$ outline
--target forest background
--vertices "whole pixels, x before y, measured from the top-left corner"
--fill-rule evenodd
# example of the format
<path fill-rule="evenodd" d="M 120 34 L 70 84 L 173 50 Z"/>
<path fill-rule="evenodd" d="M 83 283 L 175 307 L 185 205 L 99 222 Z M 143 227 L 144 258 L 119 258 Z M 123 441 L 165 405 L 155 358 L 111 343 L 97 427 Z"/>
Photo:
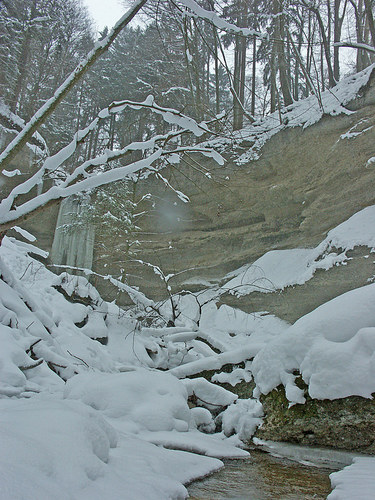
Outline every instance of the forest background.
<path fill-rule="evenodd" d="M 70 142 L 72 133 L 83 129 L 94 120 L 98 113 L 112 102 L 126 98 L 134 102 L 142 102 L 151 93 L 160 107 L 176 109 L 199 122 L 207 123 L 216 136 L 232 137 L 233 132 L 261 117 L 279 110 L 278 124 L 283 120 L 280 110 L 313 93 L 321 103 L 321 93 L 335 85 L 345 73 L 361 71 L 374 60 L 375 33 L 372 0 L 321 0 L 290 2 L 282 0 L 248 2 L 243 0 L 227 1 L 206 0 L 198 3 L 206 13 L 203 17 L 187 15 L 186 6 L 175 2 L 158 2 L 151 0 L 143 7 L 142 24 L 127 26 L 110 47 L 71 90 L 40 130 L 52 155 Z M 4 0 L 0 6 L 0 94 L 3 106 L 27 122 L 49 98 L 95 44 L 95 29 L 86 7 L 78 0 Z M 127 234 L 126 244 L 121 249 L 116 273 L 123 279 L 127 260 L 136 256 L 136 248 L 139 243 L 139 223 L 146 212 L 138 210 L 139 200 L 136 195 L 138 174 L 129 179 L 92 192 L 85 214 L 75 224 L 85 225 L 89 219 L 96 226 L 96 260 L 99 271 L 107 255 L 103 250 L 111 238 Z M 147 107 L 140 112 L 132 107 L 101 120 L 70 158 L 67 168 L 97 157 L 107 150 L 122 149 L 128 144 L 147 141 L 155 134 L 167 134 L 169 126 L 160 114 L 152 113 Z M 129 165 L 141 159 L 145 153 L 142 149 L 133 151 L 115 162 L 118 166 Z M 191 145 L 204 139 L 207 135 L 192 138 L 189 134 L 180 134 L 179 146 Z M 210 11 L 217 19 L 226 20 L 226 25 L 207 21 Z M 157 170 L 173 161 L 163 158 L 154 166 Z M 109 32 L 106 27 L 99 35 L 102 41 Z M 152 195 L 148 211 L 153 209 Z M 234 25 L 244 30 L 229 29 Z M 36 155 L 34 163 L 41 162 Z"/>

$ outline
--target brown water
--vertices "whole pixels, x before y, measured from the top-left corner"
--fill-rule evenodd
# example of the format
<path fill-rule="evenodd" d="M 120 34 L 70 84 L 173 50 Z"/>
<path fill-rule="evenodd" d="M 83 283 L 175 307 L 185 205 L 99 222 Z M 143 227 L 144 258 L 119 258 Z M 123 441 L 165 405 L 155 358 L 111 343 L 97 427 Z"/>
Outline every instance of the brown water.
<path fill-rule="evenodd" d="M 255 450 L 251 452 L 251 458 L 242 460 L 229 460 L 225 462 L 225 468 L 218 472 L 202 480 L 192 483 L 188 488 L 190 498 L 194 500 L 243 500 L 247 499 L 256 500 L 270 499 L 291 500 L 310 500 L 325 499 L 331 490 L 329 476 L 332 470 L 302 465 L 284 458 L 276 458 L 266 453 Z"/>

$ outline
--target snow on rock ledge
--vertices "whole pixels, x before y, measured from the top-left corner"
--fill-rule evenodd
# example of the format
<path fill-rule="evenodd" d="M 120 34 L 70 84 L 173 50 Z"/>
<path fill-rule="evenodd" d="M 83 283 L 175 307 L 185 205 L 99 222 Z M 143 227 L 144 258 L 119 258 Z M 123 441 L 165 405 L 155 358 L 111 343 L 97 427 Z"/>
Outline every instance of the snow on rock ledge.
<path fill-rule="evenodd" d="M 375 206 L 370 206 L 358 212 L 335 228 L 328 232 L 327 237 L 314 249 L 299 248 L 282 250 L 274 250 L 266 253 L 252 264 L 244 266 L 229 275 L 230 280 L 222 287 L 222 293 L 228 292 L 239 297 L 255 292 L 269 293 L 284 289 L 289 286 L 304 284 L 312 278 L 318 269 L 328 270 L 334 266 L 345 263 L 348 259 L 346 252 L 357 246 L 365 246 L 371 249 L 375 248 Z M 337 253 L 337 249 L 343 250 Z"/>
<path fill-rule="evenodd" d="M 336 399 L 354 395 L 370 398 L 375 389 L 375 283 L 348 292 L 324 304 L 302 318 L 263 348 L 254 359 L 252 369 L 258 392 L 267 394 L 282 383 L 285 387 L 287 399 L 292 403 L 304 403 L 303 391 L 295 385 L 296 373 L 300 372 L 309 389 L 309 396 L 318 399 Z"/>
<path fill-rule="evenodd" d="M 236 139 L 240 142 L 244 140 L 253 144 L 252 147 L 237 160 L 237 164 L 245 164 L 252 160 L 258 159 L 260 151 L 266 142 L 273 136 L 282 130 L 287 128 L 300 127 L 306 128 L 316 123 L 325 115 L 336 116 L 340 114 L 348 114 L 353 113 L 345 106 L 357 98 L 360 92 L 369 82 L 374 70 L 375 65 L 372 65 L 360 72 L 342 79 L 336 86 L 321 93 L 321 104 L 314 94 L 305 99 L 293 103 L 280 111 L 280 116 L 278 111 L 256 121 L 249 126 L 238 132 Z"/>

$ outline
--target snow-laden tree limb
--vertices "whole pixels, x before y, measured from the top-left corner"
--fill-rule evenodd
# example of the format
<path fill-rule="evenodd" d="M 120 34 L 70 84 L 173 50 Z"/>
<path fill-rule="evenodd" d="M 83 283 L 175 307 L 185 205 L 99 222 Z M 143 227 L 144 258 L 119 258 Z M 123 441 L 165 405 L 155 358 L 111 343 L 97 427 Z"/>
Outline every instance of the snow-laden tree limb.
<path fill-rule="evenodd" d="M 0 167 L 5 167 L 10 161 L 22 148 L 38 128 L 54 110 L 71 89 L 87 71 L 98 58 L 102 54 L 107 50 L 125 26 L 129 24 L 134 17 L 148 0 L 136 0 L 132 6 L 120 19 L 104 39 L 97 42 L 94 47 L 62 84 L 55 92 L 53 96 L 39 109 L 21 131 L 0 155 Z"/>
<path fill-rule="evenodd" d="M 365 50 L 369 52 L 375 53 L 375 47 L 365 44 L 366 43 L 349 42 L 341 41 L 343 42 L 338 42 L 334 43 L 335 48 L 336 47 L 346 47 L 353 48 L 361 50 Z"/>
<path fill-rule="evenodd" d="M 101 118 L 107 118 L 110 114 L 122 112 L 126 107 L 130 107 L 132 109 L 138 110 L 142 108 L 146 108 L 157 114 L 160 114 L 167 123 L 177 125 L 188 130 L 198 137 L 206 133 L 212 133 L 208 128 L 206 123 L 204 122 L 198 124 L 195 120 L 172 108 L 164 108 L 155 103 L 153 95 L 149 95 L 143 102 L 137 102 L 126 100 L 114 102 L 104 110 L 101 111 L 98 116 Z"/>
<path fill-rule="evenodd" d="M 11 192 L 0 204 L 0 233 L 19 222 L 24 220 L 42 208 L 50 205 L 60 199 L 122 179 L 142 169 L 150 168 L 152 164 L 161 158 L 170 156 L 175 164 L 180 154 L 188 152 L 196 152 L 212 158 L 221 165 L 225 162 L 220 154 L 213 150 L 202 146 L 178 147 L 169 151 L 162 148 L 168 141 L 183 133 L 190 132 L 198 136 L 210 131 L 204 122 L 199 124 L 191 118 L 174 109 L 160 107 L 154 101 L 150 95 L 144 102 L 124 101 L 116 102 L 100 111 L 95 119 L 84 129 L 77 132 L 71 142 L 54 155 L 46 159 L 41 168 L 29 179 L 15 187 Z M 64 163 L 73 155 L 77 148 L 96 127 L 100 120 L 122 111 L 127 107 L 138 109 L 147 108 L 160 115 L 167 123 L 184 128 L 161 135 L 157 135 L 147 141 L 131 143 L 119 150 L 107 150 L 99 156 L 88 160 L 77 166 L 64 180 L 53 186 L 45 192 L 16 207 L 15 202 L 19 195 L 28 193 L 43 180 L 46 174 L 62 167 Z M 103 167 L 112 161 L 121 159 L 132 151 L 152 151 L 149 156 L 125 166 L 118 166 L 111 170 L 103 171 Z"/>
<path fill-rule="evenodd" d="M 143 293 L 128 285 L 118 280 L 110 275 L 103 275 L 86 268 L 77 267 L 64 265 L 53 265 L 50 267 L 56 267 L 60 269 L 65 269 L 70 270 L 79 271 L 83 273 L 87 276 L 96 276 L 108 281 L 112 284 L 119 290 L 123 292 L 127 293 L 130 298 L 135 305 L 144 309 L 150 308 L 154 309 L 156 306 L 155 302 L 147 298 Z"/>
<path fill-rule="evenodd" d="M 228 22 L 220 17 L 213 11 L 207 10 L 203 8 L 199 5 L 193 0 L 178 0 L 178 4 L 182 4 L 187 10 L 185 12 L 188 16 L 196 17 L 207 20 L 219 29 L 235 33 L 238 33 L 246 37 L 251 36 L 256 36 L 262 38 L 267 38 L 268 35 L 265 33 L 261 33 L 255 30 L 247 28 L 242 28 Z"/>

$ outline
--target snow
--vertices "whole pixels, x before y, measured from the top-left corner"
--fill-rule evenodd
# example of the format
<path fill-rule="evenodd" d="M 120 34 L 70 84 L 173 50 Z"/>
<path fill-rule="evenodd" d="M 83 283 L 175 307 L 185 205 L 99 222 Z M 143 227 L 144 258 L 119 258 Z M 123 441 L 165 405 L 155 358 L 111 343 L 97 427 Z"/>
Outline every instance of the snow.
<path fill-rule="evenodd" d="M 311 279 L 316 271 L 320 269 L 327 270 L 335 266 L 346 263 L 349 259 L 345 253 L 357 246 L 366 246 L 373 250 L 375 246 L 375 206 L 370 206 L 358 212 L 335 228 L 328 232 L 327 236 L 316 248 L 310 249 L 303 248 L 271 251 L 256 260 L 253 264 L 244 266 L 227 277 L 230 278 L 221 289 L 223 293 L 227 291 L 237 296 L 241 296 L 256 292 L 268 293 L 283 289 L 289 286 L 304 284 Z"/>
<path fill-rule="evenodd" d="M 310 313 L 297 320 L 296 323 L 271 342 L 254 358 L 252 366 L 253 375 L 259 391 L 266 394 L 281 383 L 285 386 L 287 399 L 292 403 L 304 403 L 303 391 L 296 386 L 293 370 L 299 371 L 307 385 L 310 397 L 320 399 L 334 399 L 354 395 L 370 398 L 375 389 L 375 315 L 373 304 L 375 297 L 375 285 L 370 285 L 347 292 L 322 305 Z"/>
<path fill-rule="evenodd" d="M 166 329 L 149 328 L 142 331 L 137 328 L 137 321 L 113 304 L 106 303 L 83 276 L 54 275 L 41 263 L 29 256 L 28 252 L 36 253 L 36 247 L 5 236 L 0 249 L 1 264 L 0 299 L 0 458 L 1 500 L 20 500 L 24 498 L 91 499 L 122 497 L 124 491 L 129 491 L 133 499 L 187 498 L 185 484 L 224 466 L 218 458 L 247 457 L 248 453 L 241 449 L 242 443 L 238 437 L 215 433 L 215 423 L 211 412 L 203 407 L 188 407 L 189 394 L 215 399 L 224 409 L 236 399 L 235 395 L 203 379 L 181 381 L 171 374 L 153 368 L 169 359 L 172 365 L 179 356 L 181 344 L 196 342 L 197 333 L 181 327 Z M 102 345 L 90 337 L 108 336 L 108 345 Z M 191 357 L 204 356 L 199 350 Z M 74 303 L 66 301 L 68 296 L 74 297 Z M 77 326 L 86 318 L 86 325 Z"/>
<path fill-rule="evenodd" d="M 1 416 L 1 446 L 0 456 L 1 484 L 0 499 L 5 500 L 26 498 L 51 499 L 83 499 L 122 498 L 125 490 L 135 499 L 185 498 L 188 494 L 182 483 L 188 482 L 200 475 L 205 474 L 222 467 L 222 462 L 216 459 L 163 449 L 133 435 L 117 431 L 97 412 L 76 400 L 56 400 L 49 398 L 34 398 L 30 400 L 0 400 Z"/>
<path fill-rule="evenodd" d="M 262 423 L 263 411 L 262 405 L 258 400 L 252 399 L 239 399 L 227 408 L 222 414 L 222 421 L 223 431 L 225 435 L 229 436 L 232 434 L 237 434 L 240 439 L 246 439 L 254 434 L 256 429 Z"/>
<path fill-rule="evenodd" d="M 333 473 L 330 476 L 331 484 L 334 489 L 327 497 L 328 500 L 351 500 L 355 498 L 357 500 L 371 500 L 374 498 L 375 484 L 375 458 L 363 457 L 357 457 L 353 459 L 353 464 L 344 468 L 343 470 Z"/>
<path fill-rule="evenodd" d="M 350 102 L 359 94 L 362 88 L 366 86 L 374 70 L 375 66 L 374 64 L 360 72 L 342 79 L 336 86 L 321 93 L 320 100 L 314 95 L 302 100 L 295 102 L 278 112 L 273 113 L 257 120 L 237 133 L 234 137 L 236 142 L 240 144 L 244 141 L 252 143 L 252 146 L 244 153 L 234 160 L 240 165 L 259 158 L 261 154 L 261 149 L 268 140 L 282 130 L 288 128 L 301 127 L 306 128 L 316 123 L 325 115 L 329 115 L 336 116 L 340 114 L 351 114 L 352 112 L 345 106 Z M 220 139 L 218 140 L 210 140 L 207 144 L 225 149 L 224 140 Z M 228 141 L 228 150 L 233 149 L 233 143 Z M 185 0 L 183 1 L 189 2 L 192 0 Z"/>
<path fill-rule="evenodd" d="M 4 487 L 0 499 L 49 498 L 57 485 L 56 498 L 94 499 L 119 495 L 125 489 L 132 492 L 132 498 L 186 498 L 184 483 L 223 467 L 220 458 L 249 456 L 242 448 L 262 422 L 263 409 L 256 397 L 283 384 L 290 404 L 304 403 L 304 393 L 294 382 L 301 374 L 311 398 L 334 399 L 355 395 L 370 398 L 375 391 L 375 284 L 352 290 L 324 304 L 291 325 L 265 312 L 250 315 L 225 305 L 218 307 L 215 302 L 220 295 L 215 288 L 179 297 L 178 303 L 183 313 L 174 328 L 140 327 L 136 319 L 112 303 L 105 302 L 83 276 L 55 275 L 28 254 L 42 253 L 34 245 L 4 237 L 0 250 L 2 279 L 0 283 L 0 401 L 1 441 L 0 460 Z M 274 280 L 279 288 L 306 278 L 307 268 L 344 260 L 346 251 L 360 244 L 374 248 L 375 207 L 367 207 L 332 230 L 316 249 L 294 249 L 266 254 L 262 267 L 275 272 Z M 236 384 L 253 379 L 257 386 L 252 399 L 241 399 L 213 382 Z M 367 465 L 361 461 L 361 467 L 350 469 L 352 480 L 338 475 L 334 495 L 348 489 Z M 207 370 L 215 370 L 211 382 L 202 377 L 186 378 Z M 158 305 L 143 296 L 144 310 Z M 96 336 L 108 338 L 107 346 L 95 341 Z M 287 266 L 288 273 L 277 273 L 280 264 Z M 221 369 L 227 364 L 234 365 L 229 373 Z M 168 304 L 162 312 L 168 317 Z M 19 228 L 24 237 L 33 238 Z"/>
<path fill-rule="evenodd" d="M 227 277 L 226 286 L 178 297 L 178 306 L 182 312 L 173 328 L 142 327 L 133 311 L 123 311 L 114 303 L 106 303 L 83 276 L 55 275 L 29 254 L 47 255 L 32 244 L 5 237 L 0 248 L 0 436 L 2 445 L 0 449 L 0 500 L 20 500 L 24 498 L 90 499 L 121 498 L 126 490 L 134 499 L 187 498 L 185 483 L 223 467 L 220 458 L 247 457 L 248 453 L 242 448 L 262 421 L 263 409 L 257 397 L 283 384 L 289 404 L 304 403 L 304 393 L 296 384 L 296 377 L 301 376 L 312 399 L 335 399 L 355 395 L 371 398 L 375 390 L 375 284 L 352 290 L 324 304 L 291 325 L 265 312 L 250 314 L 216 303 L 223 292 L 229 289 L 238 295 L 261 290 L 268 292 L 307 282 L 317 269 L 329 269 L 348 260 L 347 252 L 359 245 L 375 248 L 375 207 L 367 207 L 329 232 L 318 247 L 271 251 Z M 49 200 L 115 180 L 150 165 L 165 153 L 154 147 L 161 136 L 144 143 L 132 143 L 125 150 L 153 150 L 151 156 L 131 165 L 85 178 L 74 186 L 68 186 L 91 165 L 101 166 L 125 152 L 105 152 L 102 156 L 80 166 L 58 186 L 11 211 L 15 197 L 37 183 L 43 173 L 69 157 L 86 131 L 80 131 L 68 148 L 49 160 L 38 174 L 16 188 L 8 199 L 3 201 L 2 222 L 24 214 Z M 282 111 L 283 123 L 275 125 L 276 115 L 255 123 L 241 134 L 255 144 L 240 160 L 247 161 L 257 155 L 262 144 L 281 128 L 310 125 L 320 119 L 323 111 L 313 96 Z M 330 498 L 365 498 L 373 490 L 374 460 L 359 458 L 350 467 L 331 477 L 335 489 Z M 374 68 L 372 66 L 322 95 L 324 113 L 350 113 L 345 107 L 368 81 Z M 150 97 L 146 102 L 167 121 L 200 133 L 205 127 L 172 110 L 159 108 Z M 213 382 L 236 384 L 253 379 L 256 385 L 253 399 L 241 399 Z M 156 304 L 138 291 L 103 275 L 131 295 L 135 303 L 150 314 Z M 211 382 L 202 377 L 186 378 L 213 369 Z M 192 0 L 183 0 L 182 4 L 196 14 L 197 5 Z M 33 242 L 33 237 L 21 228 L 16 228 L 23 238 Z M 204 154 L 216 156 L 201 144 L 198 149 Z M 166 318 L 170 312 L 166 303 L 160 310 Z M 107 346 L 100 344 L 95 338 L 108 338 Z M 227 364 L 233 365 L 230 373 L 221 370 Z M 125 106 L 123 101 L 112 110 Z M 170 154 L 182 153 L 184 147 Z"/>

